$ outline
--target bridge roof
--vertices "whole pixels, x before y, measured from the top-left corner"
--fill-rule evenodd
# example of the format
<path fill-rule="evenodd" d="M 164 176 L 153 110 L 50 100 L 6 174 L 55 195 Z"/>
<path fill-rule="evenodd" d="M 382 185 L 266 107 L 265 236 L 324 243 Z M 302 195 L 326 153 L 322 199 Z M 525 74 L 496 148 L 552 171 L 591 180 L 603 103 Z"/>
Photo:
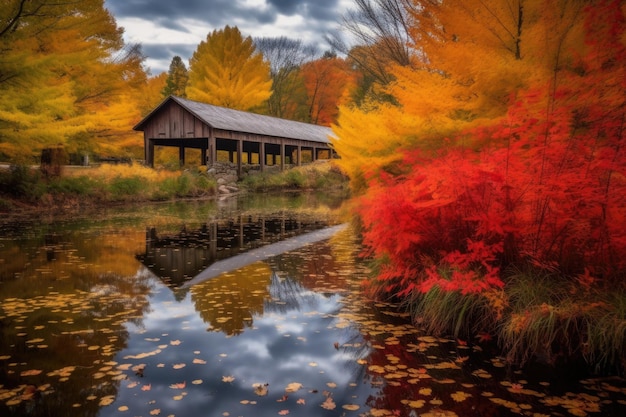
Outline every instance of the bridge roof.
<path fill-rule="evenodd" d="M 330 142 L 329 138 L 332 134 L 332 130 L 328 127 L 278 118 L 264 115 L 241 111 L 194 101 L 175 96 L 169 96 L 139 123 L 132 129 L 142 131 L 153 115 L 159 111 L 166 103 L 173 101 L 177 103 L 204 123 L 216 129 L 294 139 L 318 142 L 326 144 Z"/>

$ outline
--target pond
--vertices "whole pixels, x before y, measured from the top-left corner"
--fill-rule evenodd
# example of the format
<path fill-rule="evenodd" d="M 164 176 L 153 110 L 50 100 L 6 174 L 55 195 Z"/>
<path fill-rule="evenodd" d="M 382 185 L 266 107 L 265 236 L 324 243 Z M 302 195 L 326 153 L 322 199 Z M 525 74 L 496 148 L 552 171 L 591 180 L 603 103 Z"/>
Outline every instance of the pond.
<path fill-rule="evenodd" d="M 361 249 L 354 231 L 345 224 L 341 200 L 304 195 L 255 195 L 219 201 L 183 202 L 117 209 L 60 219 L 4 221 L 0 226 L 0 416 L 382 416 L 428 416 L 569 415 L 626 416 L 626 383 L 617 377 L 583 378 L 578 372 L 539 367 L 523 372 L 505 364 L 502 358 L 488 355 L 480 345 L 422 334 L 395 305 L 367 301 L 360 292 L 360 281 L 370 272 L 359 256 Z"/>

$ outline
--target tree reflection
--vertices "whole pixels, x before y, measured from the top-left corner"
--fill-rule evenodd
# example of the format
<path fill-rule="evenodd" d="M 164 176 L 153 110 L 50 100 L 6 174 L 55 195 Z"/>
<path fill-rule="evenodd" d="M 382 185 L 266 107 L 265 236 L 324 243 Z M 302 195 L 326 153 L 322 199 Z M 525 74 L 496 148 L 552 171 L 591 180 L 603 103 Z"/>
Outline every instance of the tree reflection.
<path fill-rule="evenodd" d="M 268 290 L 270 283 L 271 271 L 268 265 L 262 262 L 258 262 L 235 271 L 230 272 L 192 287 L 191 292 L 191 299 L 202 320 L 209 325 L 208 331 L 221 331 L 228 335 L 236 335 L 241 333 L 244 329 L 252 326 L 254 314 L 263 314 L 265 300 L 271 297 Z"/>
<path fill-rule="evenodd" d="M 126 346 L 128 334 L 124 323 L 132 322 L 140 326 L 143 315 L 147 309 L 151 275 L 134 260 L 134 253 L 143 241 L 143 235 L 127 231 L 123 234 L 114 230 L 100 230 L 89 239 L 83 232 L 66 230 L 8 242 L 0 248 L 0 259 L 7 260 L 8 266 L 0 276 L 0 399 L 0 416 L 29 416 L 76 415 L 97 416 L 101 397 L 116 394 L 119 382 L 124 376 L 110 361 L 115 354 Z"/>

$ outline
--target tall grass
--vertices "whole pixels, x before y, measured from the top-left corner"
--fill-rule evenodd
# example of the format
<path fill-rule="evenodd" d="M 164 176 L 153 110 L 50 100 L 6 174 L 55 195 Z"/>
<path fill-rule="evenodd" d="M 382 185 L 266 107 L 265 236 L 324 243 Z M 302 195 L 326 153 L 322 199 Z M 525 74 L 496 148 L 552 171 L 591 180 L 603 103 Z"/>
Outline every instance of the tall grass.
<path fill-rule="evenodd" d="M 471 338 L 482 332 L 489 333 L 498 344 L 503 354 L 511 363 L 524 364 L 534 360 L 556 365 L 583 359 L 594 372 L 615 371 L 626 373 L 626 285 L 606 289 L 599 285 L 583 285 L 575 278 L 565 277 L 553 272 L 538 271 L 530 268 L 507 271 L 504 289 L 477 294 L 462 294 L 458 291 L 444 291 L 436 286 L 426 293 L 414 293 L 405 298 L 405 307 L 410 311 L 413 318 L 426 332 L 463 338 Z"/>

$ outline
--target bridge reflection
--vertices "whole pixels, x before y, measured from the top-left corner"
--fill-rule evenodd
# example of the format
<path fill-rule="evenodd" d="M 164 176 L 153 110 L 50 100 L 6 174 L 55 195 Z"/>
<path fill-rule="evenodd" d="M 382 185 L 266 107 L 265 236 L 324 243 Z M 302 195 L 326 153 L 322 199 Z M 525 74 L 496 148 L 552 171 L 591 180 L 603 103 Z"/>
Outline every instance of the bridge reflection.
<path fill-rule="evenodd" d="M 159 233 L 156 227 L 146 229 L 145 253 L 137 255 L 137 259 L 168 285 L 172 287 L 179 287 L 215 262 L 232 257 L 250 250 L 324 228 L 329 225 L 326 221 L 304 215 L 291 213 L 259 214 L 243 214 L 232 218 L 210 221 L 193 230 L 183 226 L 180 231 L 173 233 Z"/>

